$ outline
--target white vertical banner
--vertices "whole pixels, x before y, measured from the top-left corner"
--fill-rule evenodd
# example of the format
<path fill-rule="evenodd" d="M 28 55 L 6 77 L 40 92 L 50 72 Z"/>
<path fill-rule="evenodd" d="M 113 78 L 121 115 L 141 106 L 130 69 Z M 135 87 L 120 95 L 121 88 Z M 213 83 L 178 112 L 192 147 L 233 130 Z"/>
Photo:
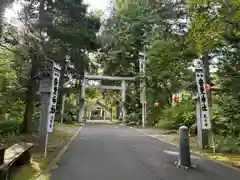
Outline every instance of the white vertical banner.
<path fill-rule="evenodd" d="M 143 104 L 146 99 L 145 90 L 145 78 L 144 80 L 145 76 L 146 66 L 146 62 L 145 55 L 141 55 L 139 59 L 139 65 L 140 81 L 140 102 Z"/>
<path fill-rule="evenodd" d="M 202 129 L 211 129 L 210 114 L 209 115 L 208 99 L 207 92 L 205 86 L 206 83 L 204 77 L 204 72 L 203 68 L 199 67 L 195 69 L 196 74 L 196 78 L 198 93 L 199 98 L 200 102 L 201 112 L 201 121 Z"/>
<path fill-rule="evenodd" d="M 50 98 L 49 108 L 48 112 L 47 127 L 47 132 L 53 132 L 53 127 L 55 116 L 57 103 L 58 91 L 59 86 L 60 74 L 61 67 L 58 65 L 54 63 L 53 62 L 52 79 L 52 88 Z"/>
<path fill-rule="evenodd" d="M 138 54 L 140 55 L 139 60 L 139 67 L 140 83 L 140 101 L 142 105 L 142 127 L 145 127 L 146 119 L 146 104 L 144 103 L 146 100 L 146 83 L 145 79 L 146 67 L 146 59 L 145 54 Z"/>

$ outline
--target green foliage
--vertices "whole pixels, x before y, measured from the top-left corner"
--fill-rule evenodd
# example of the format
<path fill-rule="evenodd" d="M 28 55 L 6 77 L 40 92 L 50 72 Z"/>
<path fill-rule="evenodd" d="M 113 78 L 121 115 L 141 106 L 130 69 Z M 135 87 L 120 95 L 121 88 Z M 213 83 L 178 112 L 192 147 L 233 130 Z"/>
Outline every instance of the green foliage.
<path fill-rule="evenodd" d="M 189 59 L 185 56 L 184 52 L 184 48 L 179 40 L 169 39 L 164 40 L 158 40 L 153 42 L 151 50 L 148 57 L 148 67 L 147 71 L 148 79 L 148 90 L 154 94 L 154 99 L 158 101 L 163 105 L 170 104 L 170 100 L 172 96 L 172 94 L 184 88 L 189 85 L 189 81 L 194 78 L 193 73 L 187 69 L 189 66 Z"/>
<path fill-rule="evenodd" d="M 240 136 L 240 126 L 239 121 L 240 117 L 239 112 L 239 108 L 238 108 L 240 104 L 239 100 L 234 97 L 235 96 L 224 94 L 226 95 L 221 95 L 218 100 L 218 106 L 214 109 L 213 114 L 213 129 L 215 133 L 221 135 L 225 136 L 238 137 Z"/>
<path fill-rule="evenodd" d="M 239 153 L 240 151 L 240 139 L 239 137 L 235 137 L 227 136 L 228 137 L 221 136 L 217 136 L 215 137 L 216 151 L 219 152 L 235 153 Z"/>
<path fill-rule="evenodd" d="M 116 1 L 113 5 L 113 10 L 104 24 L 100 38 L 102 46 L 99 56 L 99 61 L 101 64 L 104 72 L 103 73 L 108 75 L 125 76 L 139 76 L 139 54 L 145 52 L 148 60 L 147 73 L 147 96 L 148 101 L 150 95 L 154 101 L 158 101 L 162 105 L 169 104 L 173 92 L 175 92 L 186 86 L 187 80 L 192 79 L 193 75 L 187 68 L 192 57 L 187 54 L 183 43 L 184 41 L 186 30 L 185 32 L 186 23 L 179 20 L 185 16 L 186 12 L 184 7 L 185 3 L 184 2 L 162 1 L 155 1 L 130 0 L 126 1 Z M 129 112 L 133 112 L 130 117 L 130 119 L 136 119 L 140 111 L 140 107 L 130 107 L 134 104 L 139 104 L 140 95 L 139 78 L 134 85 L 129 85 L 129 89 L 127 96 L 127 104 Z M 156 120 L 152 118 L 148 123 L 152 125 Z"/>
<path fill-rule="evenodd" d="M 6 121 L 0 121 L 0 134 L 1 136 L 5 136 L 11 134 L 19 134 L 19 130 L 21 123 L 19 120 L 10 120 Z"/>
<path fill-rule="evenodd" d="M 62 65 L 59 96 L 60 102 L 63 95 L 67 96 L 65 105 L 67 120 L 70 116 L 69 112 L 76 113 L 76 96 L 66 92 L 61 85 L 69 78 L 62 78 L 64 73 L 80 79 L 86 71 L 98 73 L 102 70 L 105 75 L 126 76 L 139 76 L 139 54 L 145 52 L 147 60 L 146 84 L 148 105 L 148 125 L 154 125 L 158 127 L 170 129 L 177 129 L 182 125 L 192 126 L 195 122 L 195 103 L 191 102 L 191 94 L 178 106 L 171 106 L 171 98 L 173 93 L 185 91 L 190 89 L 194 92 L 195 76 L 193 71 L 189 69 L 195 58 L 217 56 L 217 72 L 214 79 L 222 91 L 212 93 L 213 101 L 217 107 L 213 109 L 213 131 L 217 136 L 217 147 L 218 151 L 235 152 L 239 151 L 240 121 L 239 109 L 240 105 L 240 71 L 239 67 L 240 51 L 240 30 L 238 25 L 240 20 L 240 0 L 221 1 L 217 0 L 209 1 L 201 1 L 190 0 L 186 1 L 132 0 L 116 0 L 113 4 L 109 17 L 103 23 L 100 33 L 96 35 L 100 27 L 100 12 L 92 13 L 87 13 L 87 7 L 82 0 L 72 0 L 46 1 L 43 12 L 39 7 L 40 3 L 35 0 L 25 2 L 22 18 L 27 25 L 26 29 L 27 34 L 20 34 L 12 27 L 4 27 L 4 36 L 0 41 L 1 47 L 6 49 L 0 49 L 0 112 L 1 134 L 5 135 L 12 132 L 17 133 L 17 124 L 22 122 L 26 100 L 30 99 L 35 106 L 35 110 L 32 118 L 34 129 L 38 129 L 40 114 L 39 102 L 35 103 L 35 92 L 26 94 L 26 88 L 35 91 L 32 85 L 36 84 L 35 77 L 38 67 L 35 72 L 29 73 L 33 66 L 32 62 L 38 65 L 38 60 L 52 59 Z M 127 94 L 127 106 L 129 114 L 129 121 L 139 125 L 141 121 L 140 107 L 133 106 L 139 104 L 140 82 L 138 78 L 135 83 L 129 84 Z M 117 111 L 117 102 L 121 99 L 118 92 L 87 90 L 86 107 L 90 107 L 99 99 L 105 98 L 107 107 Z M 93 53 L 101 67 L 94 65 L 90 62 L 89 51 Z M 203 61 L 207 75 L 209 66 L 214 64 L 211 58 Z M 65 56 L 69 56 L 69 64 L 74 65 L 70 68 L 66 67 Z M 74 92 L 79 92 L 80 80 L 76 86 L 72 88 Z M 150 106 L 156 101 L 160 103 L 160 107 L 156 108 Z M 116 82 L 108 82 L 102 81 L 103 84 L 120 85 Z M 5 121 L 6 113 L 9 113 L 9 121 Z M 212 79 L 206 75 L 207 82 Z M 185 22 L 184 18 L 190 20 Z M 0 12 L 4 12 L 1 7 Z"/>
<path fill-rule="evenodd" d="M 3 91 L 9 90 L 10 87 L 11 89 L 12 83 L 14 83 L 16 79 L 16 72 L 15 70 L 11 68 L 13 56 L 13 53 L 10 52 L 6 50 L 0 50 L 0 90 Z"/>
<path fill-rule="evenodd" d="M 196 120 L 195 107 L 193 103 L 189 102 L 183 102 L 178 106 L 172 106 L 165 109 L 160 113 L 158 119 L 159 119 L 157 125 L 156 123 L 156 127 L 167 129 L 178 129 L 180 126 L 185 125 L 189 127 L 190 127 L 194 124 Z"/>
<path fill-rule="evenodd" d="M 140 125 L 141 123 L 141 117 L 140 113 L 136 112 L 132 112 L 128 114 L 128 124 Z"/>
<path fill-rule="evenodd" d="M 72 77 L 76 77 L 80 79 L 90 66 L 88 52 L 98 49 L 98 43 L 96 38 L 96 34 L 100 27 L 100 17 L 94 13 L 88 13 L 86 4 L 81 0 L 73 0 L 69 1 L 63 0 L 57 1 L 47 0 L 39 1 L 35 0 L 31 1 L 27 1 L 22 4 L 24 10 L 19 14 L 24 26 L 24 31 L 19 32 L 14 26 L 10 25 L 4 26 L 4 32 L 0 42 L 0 47 L 7 50 L 0 50 L 0 107 L 7 103 L 11 103 L 19 98 L 25 102 L 24 109 L 18 113 L 20 118 L 24 118 L 24 126 L 23 131 L 28 132 L 37 121 L 35 120 L 39 114 L 34 114 L 33 107 L 36 103 L 35 101 L 40 99 L 36 98 L 37 85 L 37 74 L 39 70 L 43 65 L 43 61 L 48 60 L 58 62 L 62 67 L 60 82 L 60 88 L 58 102 L 61 103 L 61 99 L 65 92 L 62 85 Z M 14 113 L 19 111 L 10 108 L 12 112 L 11 116 L 15 116 Z M 5 111 L 2 107 L 0 116 L 4 116 Z M 67 64 L 65 61 L 67 56 L 69 60 Z M 79 90 L 78 86 L 72 88 Z M 68 63 L 71 67 L 67 67 Z M 1 13 L 3 6 L 0 10 Z"/>
<path fill-rule="evenodd" d="M 5 114 L 8 111 L 10 115 L 9 116 L 10 119 L 21 121 L 23 120 L 24 106 L 24 102 L 22 100 L 18 99 L 15 99 L 7 101 L 7 103 L 3 108 Z"/>

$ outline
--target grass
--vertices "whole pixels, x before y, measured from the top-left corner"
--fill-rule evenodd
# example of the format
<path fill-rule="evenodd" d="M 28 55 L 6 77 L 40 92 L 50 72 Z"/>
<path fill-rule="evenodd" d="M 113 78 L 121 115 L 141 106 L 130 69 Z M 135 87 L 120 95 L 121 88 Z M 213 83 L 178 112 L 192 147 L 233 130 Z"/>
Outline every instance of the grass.
<path fill-rule="evenodd" d="M 193 152 L 201 156 L 202 156 L 212 159 L 219 161 L 226 164 L 232 165 L 236 167 L 240 168 L 240 154 L 233 154 L 217 153 L 215 154 L 211 152 L 202 152 L 194 150 Z"/>
<path fill-rule="evenodd" d="M 69 124 L 63 123 L 63 124 L 59 122 L 56 122 L 53 124 L 59 127 L 64 127 L 75 128 L 79 128 L 80 126 L 80 124 L 78 123 Z"/>
<path fill-rule="evenodd" d="M 6 148 L 10 147 L 11 146 L 14 144 L 21 142 L 29 142 L 36 143 L 36 140 L 38 135 L 35 133 L 32 134 L 24 135 L 9 134 L 8 136 L 0 136 L 0 144 L 4 146 Z"/>
<path fill-rule="evenodd" d="M 57 130 L 53 130 L 55 131 L 49 135 L 49 143 L 48 148 L 47 155 L 46 159 L 43 155 L 44 154 L 37 153 L 37 149 L 34 149 L 33 152 L 31 163 L 31 164 L 24 166 L 21 169 L 17 175 L 14 179 L 15 180 L 35 180 L 38 175 L 43 171 L 46 170 L 50 162 L 56 157 L 59 152 L 66 144 L 73 134 L 71 134 L 61 131 Z M 46 174 L 44 179 L 50 179 L 50 174 Z"/>
<path fill-rule="evenodd" d="M 194 137 L 190 137 L 190 147 L 192 152 L 201 156 L 219 161 L 220 162 L 234 166 L 240 168 L 240 154 L 228 153 L 216 153 L 214 154 L 211 149 L 204 150 L 200 150 L 197 146 L 197 141 L 196 137 L 192 136 Z M 179 135 L 177 134 L 166 134 L 162 135 L 156 134 L 152 134 L 156 136 L 159 136 L 166 141 L 170 142 L 176 145 L 179 145 Z"/>
<path fill-rule="evenodd" d="M 111 124 L 117 124 L 121 123 L 121 121 L 117 119 L 112 119 L 114 120 L 108 120 L 108 123 Z"/>

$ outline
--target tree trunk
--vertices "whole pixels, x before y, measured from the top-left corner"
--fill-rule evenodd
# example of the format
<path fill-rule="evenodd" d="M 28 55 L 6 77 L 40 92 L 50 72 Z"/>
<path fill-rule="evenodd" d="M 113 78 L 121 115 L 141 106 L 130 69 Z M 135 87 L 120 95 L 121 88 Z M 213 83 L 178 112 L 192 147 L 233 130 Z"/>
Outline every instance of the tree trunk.
<path fill-rule="evenodd" d="M 64 77 L 66 70 L 67 66 L 66 65 L 65 58 L 64 60 L 61 64 L 62 69 L 61 70 L 60 75 L 59 86 L 58 105 L 58 109 L 57 111 L 60 115 L 60 119 L 62 119 L 62 115 L 64 114 L 61 114 L 62 110 L 62 107 L 64 107 L 63 102 L 64 104 L 63 100 L 64 102 L 63 98 L 65 95 L 64 84 Z"/>
<path fill-rule="evenodd" d="M 39 13 L 39 19 L 38 20 L 40 30 L 44 24 L 44 10 L 45 0 L 40 0 Z"/>
<path fill-rule="evenodd" d="M 141 78 L 137 78 L 134 83 L 135 93 L 136 93 L 135 96 L 135 103 L 139 104 L 143 103 L 141 101 L 140 93 L 141 89 L 140 88 L 140 84 Z M 137 54 L 136 56 L 134 56 L 135 61 L 134 66 L 135 71 L 135 75 L 139 75 L 139 62 L 138 58 L 139 58 Z M 138 106 L 139 110 L 141 109 L 140 105 L 139 108 Z"/>
<path fill-rule="evenodd" d="M 25 103 L 26 103 L 24 115 L 24 119 L 23 123 L 22 130 L 23 133 L 27 133 L 31 132 L 32 128 L 32 120 L 34 109 L 34 104 L 36 100 L 37 85 L 36 78 L 37 73 L 39 68 L 39 64 L 37 55 L 35 53 L 32 58 L 31 63 L 30 79 L 27 86 L 26 97 Z"/>
<path fill-rule="evenodd" d="M 119 119 L 120 113 L 120 108 L 119 101 L 117 101 L 116 104 L 116 119 Z"/>
<path fill-rule="evenodd" d="M 77 97 L 76 104 L 76 121 L 79 122 L 79 110 L 80 102 L 79 102 L 81 94 L 80 92 L 81 90 L 81 80 L 78 80 L 76 84 L 76 89 L 78 89 Z"/>
<path fill-rule="evenodd" d="M 2 31 L 3 19 L 2 21 L 3 17 L 4 11 L 5 10 L 2 4 L 0 7 L 0 38 L 2 35 Z"/>
<path fill-rule="evenodd" d="M 26 103 L 25 108 L 23 124 L 22 129 L 22 133 L 27 133 L 31 132 L 32 128 L 32 119 L 34 111 L 34 104 L 36 100 L 37 84 L 36 80 L 36 76 L 38 72 L 39 68 L 39 57 L 37 53 L 35 53 L 35 49 L 29 49 L 29 51 L 31 62 L 30 78 L 28 82 L 26 94 L 26 98 L 25 103 Z M 44 10 L 44 6 L 45 0 L 40 0 L 39 17 L 39 22 L 40 28 L 41 24 L 43 21 Z"/>

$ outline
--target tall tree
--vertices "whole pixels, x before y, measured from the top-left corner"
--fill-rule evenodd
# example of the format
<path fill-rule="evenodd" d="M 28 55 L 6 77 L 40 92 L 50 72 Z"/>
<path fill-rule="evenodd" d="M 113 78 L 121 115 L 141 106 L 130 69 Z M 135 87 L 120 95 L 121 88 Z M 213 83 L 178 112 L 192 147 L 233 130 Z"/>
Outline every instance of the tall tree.
<path fill-rule="evenodd" d="M 96 33 L 99 27 L 99 19 L 93 15 L 87 13 L 87 6 L 82 1 L 74 0 L 69 1 L 65 0 L 57 1 L 57 2 L 49 0 L 42 0 L 38 3 L 37 1 L 26 1 L 23 13 L 22 20 L 27 28 L 28 47 L 28 51 L 30 62 L 32 65 L 30 69 L 30 77 L 27 85 L 25 114 L 24 115 L 23 132 L 29 132 L 31 128 L 31 124 L 33 112 L 33 108 L 36 98 L 37 85 L 36 78 L 40 65 L 43 61 L 48 60 L 54 61 L 61 64 L 62 68 L 60 86 L 62 87 L 64 80 L 64 75 L 68 70 L 65 65 L 67 56 L 69 57 L 71 62 L 74 66 L 70 73 L 78 76 L 74 77 L 79 77 L 87 70 L 88 60 L 86 52 L 96 48 Z M 60 98 L 62 94 L 62 89 L 60 92 Z"/>

